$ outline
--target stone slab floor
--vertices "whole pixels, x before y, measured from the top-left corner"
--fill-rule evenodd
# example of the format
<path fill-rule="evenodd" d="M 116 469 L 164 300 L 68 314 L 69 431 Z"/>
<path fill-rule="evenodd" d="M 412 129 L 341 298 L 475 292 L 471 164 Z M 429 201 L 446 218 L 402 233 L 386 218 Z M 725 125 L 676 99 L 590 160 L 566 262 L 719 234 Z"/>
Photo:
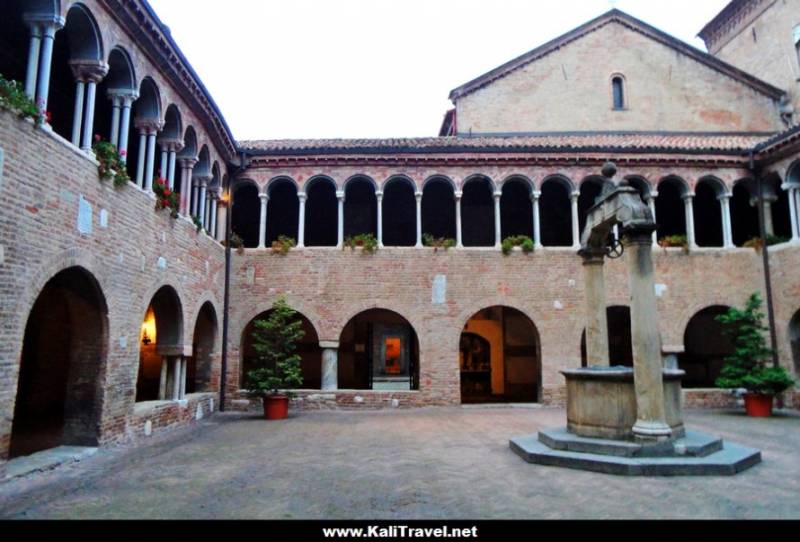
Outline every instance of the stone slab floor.
<path fill-rule="evenodd" d="M 137 448 L 102 450 L 89 459 L 0 484 L 0 518 L 226 518 L 311 519 L 570 518 L 800 518 L 800 412 L 786 413 L 769 420 L 750 419 L 733 412 L 688 412 L 689 427 L 762 449 L 765 462 L 734 478 L 626 478 L 526 464 L 509 450 L 508 438 L 563 424 L 566 414 L 558 409 L 447 408 L 410 411 L 297 413 L 288 421 L 269 423 L 245 414 L 219 414 L 191 428 L 164 434 Z"/>

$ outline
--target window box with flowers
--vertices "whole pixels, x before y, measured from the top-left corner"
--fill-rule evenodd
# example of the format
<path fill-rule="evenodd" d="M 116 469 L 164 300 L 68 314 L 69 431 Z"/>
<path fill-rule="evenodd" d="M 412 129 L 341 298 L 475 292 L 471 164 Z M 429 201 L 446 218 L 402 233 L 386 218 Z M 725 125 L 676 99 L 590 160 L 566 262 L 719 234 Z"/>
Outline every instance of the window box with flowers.
<path fill-rule="evenodd" d="M 166 181 L 163 179 L 157 179 L 153 187 L 156 197 L 156 211 L 165 209 L 169 209 L 171 218 L 177 219 L 179 215 L 179 194 L 168 188 Z"/>
<path fill-rule="evenodd" d="M 34 101 L 26 95 L 23 85 L 17 81 L 7 79 L 0 75 L 0 108 L 10 111 L 18 115 L 22 118 L 28 118 L 33 119 L 37 126 L 51 122 L 51 115 L 49 111 L 42 112 Z"/>
<path fill-rule="evenodd" d="M 107 141 L 103 141 L 99 135 L 95 135 L 93 149 L 95 156 L 99 163 L 98 169 L 101 181 L 112 179 L 116 189 L 125 186 L 130 180 L 126 170 L 126 166 L 124 161 L 125 151 L 120 152 L 113 144 Z"/>

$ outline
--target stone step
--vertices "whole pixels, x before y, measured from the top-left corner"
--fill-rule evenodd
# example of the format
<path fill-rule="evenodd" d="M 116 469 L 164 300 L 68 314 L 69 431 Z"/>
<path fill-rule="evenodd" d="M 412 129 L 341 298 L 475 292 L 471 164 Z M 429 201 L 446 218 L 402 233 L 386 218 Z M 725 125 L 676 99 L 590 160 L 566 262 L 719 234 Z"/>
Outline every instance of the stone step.
<path fill-rule="evenodd" d="M 687 431 L 684 437 L 671 443 L 645 446 L 635 442 L 588 438 L 569 433 L 565 427 L 541 430 L 538 435 L 539 441 L 554 450 L 622 457 L 662 457 L 683 456 L 703 457 L 722 450 L 723 446 L 722 439 L 694 431 Z"/>

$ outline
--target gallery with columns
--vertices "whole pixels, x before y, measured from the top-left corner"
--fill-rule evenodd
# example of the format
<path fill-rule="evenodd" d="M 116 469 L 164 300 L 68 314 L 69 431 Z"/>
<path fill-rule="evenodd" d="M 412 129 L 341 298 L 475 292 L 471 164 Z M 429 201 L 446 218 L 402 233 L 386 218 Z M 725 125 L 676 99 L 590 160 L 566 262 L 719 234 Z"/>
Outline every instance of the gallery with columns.
<path fill-rule="evenodd" d="M 714 383 L 733 346 L 715 317 L 757 292 L 767 301 L 779 363 L 800 375 L 800 148 L 796 88 L 770 73 L 746 73 L 744 56 L 762 53 L 725 49 L 726 33 L 754 23 L 765 11 L 753 10 L 738 18 L 725 11 L 703 32 L 713 53 L 702 52 L 616 9 L 452 91 L 439 136 L 381 139 L 236 140 L 221 111 L 166 27 L 146 0 L 8 0 L 0 9 L 0 288 L 0 472 L 7 459 L 62 445 L 113 446 L 195 422 L 219 410 L 259 408 L 240 388 L 255 355 L 251 331 L 280 298 L 296 311 L 305 335 L 298 347 L 305 382 L 293 404 L 298 409 L 383 409 L 490 403 L 565 405 L 565 371 L 596 363 L 634 365 L 629 278 L 632 248 L 614 227 L 607 243 L 616 254 L 601 273 L 577 253 L 594 205 L 621 186 L 630 187 L 656 220 L 656 232 L 648 232 L 663 365 L 685 370 L 682 399 L 688 407 L 734 406 L 737 399 Z M 622 53 L 612 36 L 633 37 L 682 87 L 672 94 L 659 87 L 642 61 Z M 101 177 L 97 140 L 111 143 L 130 180 L 118 187 Z M 562 66 L 575 74 L 570 101 L 547 85 L 563 77 Z M 603 57 L 588 65 L 594 38 L 609 38 Z M 159 193 L 178 194 L 175 213 L 159 208 Z M 14 109 L 11 95 L 33 107 L 34 113 Z M 786 406 L 800 404 L 796 390 L 782 397 Z M 616 176 L 601 176 L 605 162 L 616 163 Z M 352 240 L 374 237 L 374 252 Z M 788 31 L 787 50 L 797 45 Z M 275 250 L 287 238 L 294 246 Z"/>

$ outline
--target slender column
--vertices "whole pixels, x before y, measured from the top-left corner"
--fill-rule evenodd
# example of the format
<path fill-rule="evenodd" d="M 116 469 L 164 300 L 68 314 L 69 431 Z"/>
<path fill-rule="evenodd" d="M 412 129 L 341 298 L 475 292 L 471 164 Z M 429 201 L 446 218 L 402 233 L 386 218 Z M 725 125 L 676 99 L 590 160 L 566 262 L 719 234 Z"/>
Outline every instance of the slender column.
<path fill-rule="evenodd" d="M 423 247 L 422 236 L 422 221 L 421 216 L 422 210 L 421 206 L 423 194 L 422 192 L 415 192 L 416 206 L 416 247 L 419 248 Z"/>
<path fill-rule="evenodd" d="M 180 400 L 180 392 L 181 388 L 180 383 L 182 370 L 181 357 L 172 357 L 172 370 L 173 378 L 172 385 L 173 383 L 172 395 L 171 400 Z"/>
<path fill-rule="evenodd" d="M 338 389 L 338 349 L 334 348 L 324 348 L 322 354 L 322 390 L 328 391 Z"/>
<path fill-rule="evenodd" d="M 592 253 L 587 251 L 582 253 L 586 289 L 585 293 L 586 299 L 586 353 L 588 366 L 610 366 L 606 298 L 606 291 L 604 281 L 604 253 Z"/>
<path fill-rule="evenodd" d="M 151 129 L 147 136 L 147 162 L 145 176 L 146 174 L 145 183 L 145 191 L 152 192 L 153 179 L 154 173 L 155 163 L 156 141 L 157 133 L 155 129 Z"/>
<path fill-rule="evenodd" d="M 220 202 L 218 209 L 217 228 L 216 232 L 218 241 L 224 241 L 226 236 L 226 232 L 225 230 L 227 222 L 227 218 L 228 206 L 226 202 Z"/>
<path fill-rule="evenodd" d="M 540 207 L 539 202 L 541 195 L 541 191 L 533 191 L 531 195 L 532 207 L 533 221 L 534 243 L 536 249 L 542 248 L 541 235 L 540 212 Z"/>
<path fill-rule="evenodd" d="M 185 399 L 186 393 L 187 370 L 188 362 L 187 358 L 181 356 L 180 361 L 180 384 L 179 399 L 181 400 Z"/>
<path fill-rule="evenodd" d="M 139 187 L 144 187 L 146 153 L 147 149 L 147 129 L 143 127 L 139 127 L 139 143 L 137 167 L 137 175 L 136 182 Z"/>
<path fill-rule="evenodd" d="M 383 248 L 383 214 L 382 209 L 383 195 L 383 191 L 377 191 L 375 192 L 377 204 L 377 240 L 379 248 Z"/>
<path fill-rule="evenodd" d="M 36 103 L 42 116 L 47 110 L 50 82 L 53 48 L 56 31 L 64 25 L 64 18 L 44 24 L 40 60 L 40 65 L 37 83 L 37 94 Z"/>
<path fill-rule="evenodd" d="M 261 201 L 260 211 L 259 240 L 258 248 L 262 249 L 265 248 L 266 236 L 267 213 L 267 209 L 269 198 L 268 194 L 260 194 L 259 197 Z"/>
<path fill-rule="evenodd" d="M 731 197 L 728 193 L 719 197 L 718 199 L 720 203 L 722 219 L 723 243 L 723 248 L 734 248 L 732 237 L 731 219 L 730 212 L 730 201 Z"/>
<path fill-rule="evenodd" d="M 119 141 L 119 151 L 123 161 L 127 162 L 128 141 L 130 126 L 130 118 L 132 103 L 139 97 L 136 93 L 125 95 L 122 96 L 122 114 Z"/>
<path fill-rule="evenodd" d="M 168 185 L 171 190 L 174 189 L 175 181 L 176 168 L 177 152 L 182 149 L 182 143 L 179 141 L 174 141 L 169 144 L 167 177 Z"/>
<path fill-rule="evenodd" d="M 206 223 L 205 219 L 206 213 L 206 199 L 208 179 L 201 179 L 199 189 L 199 197 L 198 204 L 197 215 L 203 228 L 206 229 Z"/>
<path fill-rule="evenodd" d="M 463 192 L 461 191 L 456 191 L 455 194 L 456 220 L 456 244 L 457 248 L 463 248 L 462 235 L 461 212 L 461 203 Z"/>
<path fill-rule="evenodd" d="M 81 149 L 85 151 L 90 151 L 92 147 L 93 130 L 94 126 L 95 106 L 97 81 L 91 80 L 87 82 L 87 90 L 85 116 Z"/>
<path fill-rule="evenodd" d="M 112 102 L 112 115 L 110 131 L 110 140 L 111 144 L 119 148 L 119 139 L 122 98 L 116 94 L 108 93 L 107 97 Z"/>
<path fill-rule="evenodd" d="M 648 440 L 662 440 L 670 437 L 672 432 L 666 420 L 661 352 L 661 340 L 658 322 L 657 305 L 652 258 L 652 230 L 648 228 L 628 232 L 628 262 L 631 308 L 632 345 L 634 364 L 634 381 L 637 405 L 637 421 L 632 430 L 637 439 Z"/>
<path fill-rule="evenodd" d="M 169 145 L 166 141 L 161 141 L 160 144 L 161 154 L 160 159 L 159 178 L 162 179 L 168 180 L 169 151 Z"/>
<path fill-rule="evenodd" d="M 791 230 L 792 234 L 791 236 L 793 242 L 800 242 L 800 232 L 798 228 L 798 213 L 796 197 L 797 189 L 789 185 L 784 185 L 782 188 L 788 192 L 788 197 L 790 210 Z"/>
<path fill-rule="evenodd" d="M 501 202 L 502 192 L 497 190 L 494 194 L 494 217 L 495 239 L 495 248 L 500 248 L 502 241 L 501 216 Z"/>
<path fill-rule="evenodd" d="M 305 192 L 298 193 L 299 207 L 298 232 L 298 237 L 297 248 L 305 248 L 305 212 L 307 196 Z"/>
<path fill-rule="evenodd" d="M 659 196 L 657 191 L 652 191 L 647 199 L 647 203 L 652 215 L 654 223 L 657 223 L 655 199 Z M 653 241 L 653 245 L 656 246 L 658 245 L 657 231 L 655 229 L 652 235 Z"/>
<path fill-rule="evenodd" d="M 161 371 L 160 375 L 159 392 L 158 396 L 159 400 L 165 400 L 167 391 L 166 389 L 167 379 L 168 363 L 166 357 L 162 357 Z"/>
<path fill-rule="evenodd" d="M 217 215 L 219 203 L 218 198 L 218 192 L 213 192 L 211 202 L 210 208 L 211 206 L 210 224 L 209 233 L 214 239 L 218 239 L 217 230 Z"/>
<path fill-rule="evenodd" d="M 29 26 L 31 33 L 27 65 L 25 85 L 25 93 L 31 100 L 35 100 L 36 84 L 39 66 L 42 35 L 42 31 L 41 26 L 37 23 L 31 22 Z"/>
<path fill-rule="evenodd" d="M 71 139 L 71 143 L 76 147 L 80 145 L 81 128 L 82 126 L 85 83 L 82 79 L 76 82 L 76 90 L 73 114 L 73 122 Z"/>
<path fill-rule="evenodd" d="M 199 178 L 195 177 L 192 178 L 192 182 L 191 203 L 190 216 L 195 217 L 199 216 L 198 215 L 199 186 L 200 184 Z"/>
<path fill-rule="evenodd" d="M 571 218 L 572 230 L 573 248 L 580 248 L 580 235 L 578 209 L 579 192 L 574 192 L 571 196 Z"/>
<path fill-rule="evenodd" d="M 337 191 L 336 194 L 338 202 L 338 209 L 337 232 L 338 230 L 337 239 L 337 247 L 342 249 L 344 241 L 344 211 L 345 191 Z"/>
<path fill-rule="evenodd" d="M 180 161 L 181 170 L 180 189 L 180 214 L 186 216 L 189 212 L 190 198 L 192 189 L 191 184 L 192 179 L 191 172 L 197 162 L 197 158 L 181 158 Z"/>
<path fill-rule="evenodd" d="M 764 210 L 765 228 L 767 236 L 774 236 L 774 227 L 772 209 L 772 204 L 778 199 L 775 197 L 764 197 Z M 757 207 L 757 198 L 755 204 Z"/>
<path fill-rule="evenodd" d="M 203 227 L 207 234 L 210 230 L 210 224 L 211 216 L 210 218 L 211 208 L 211 198 L 210 194 L 207 189 L 206 192 L 203 206 L 204 210 L 203 217 Z"/>
<path fill-rule="evenodd" d="M 690 250 L 696 249 L 697 247 L 695 240 L 693 205 L 694 194 L 688 194 L 683 196 L 683 198 L 685 205 L 685 215 L 687 239 Z"/>

